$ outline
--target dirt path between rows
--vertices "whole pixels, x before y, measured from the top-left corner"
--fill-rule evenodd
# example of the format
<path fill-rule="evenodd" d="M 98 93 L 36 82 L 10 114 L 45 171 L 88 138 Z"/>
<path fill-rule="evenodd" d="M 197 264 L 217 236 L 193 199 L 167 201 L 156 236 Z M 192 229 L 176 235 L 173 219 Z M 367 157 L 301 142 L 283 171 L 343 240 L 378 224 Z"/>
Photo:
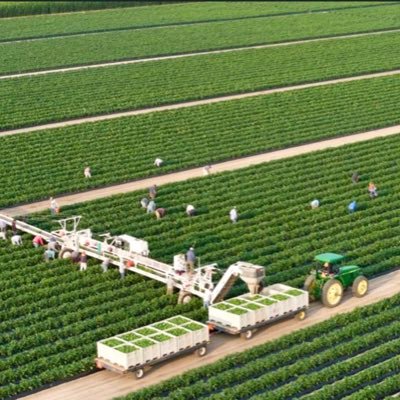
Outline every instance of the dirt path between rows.
<path fill-rule="evenodd" d="M 110 67 L 148 62 L 160 61 L 183 58 L 216 54 L 235 52 L 256 49 L 261 49 L 286 46 L 304 44 L 315 42 L 353 38 L 366 36 L 383 35 L 381 34 L 400 32 L 400 28 L 398 29 L 383 30 L 371 32 L 358 33 L 317 38 L 301 40 L 296 40 L 278 43 L 230 48 L 217 50 L 203 51 L 163 56 L 151 57 L 137 59 L 133 59 L 121 61 L 113 61 L 96 64 L 86 65 L 82 65 L 73 67 L 59 68 L 44 70 L 6 75 L 0 76 L 0 80 L 11 79 L 61 73 L 98 68 Z M 1 47 L 4 43 L 0 43 Z"/>
<path fill-rule="evenodd" d="M 89 117 L 85 117 L 81 118 L 35 126 L 4 131 L 0 132 L 0 137 L 12 135 L 65 127 L 78 125 L 91 122 L 95 122 L 115 119 L 123 117 L 133 116 L 178 109 L 198 106 L 236 100 L 271 94 L 317 87 L 331 85 L 335 84 L 376 78 L 396 75 L 400 74 L 400 69 L 390 71 L 380 72 L 330 80 L 301 84 L 271 89 L 243 93 L 216 97 L 204 99 L 177 103 L 160 106 L 121 112 L 112 113 Z"/>
<path fill-rule="evenodd" d="M 211 170 L 212 174 L 235 170 L 275 160 L 288 158 L 320 150 L 342 146 L 347 144 L 356 143 L 381 137 L 391 136 L 400 133 L 400 125 L 390 127 L 329 139 L 275 151 L 266 152 L 261 154 L 239 158 L 228 161 L 213 164 Z M 61 208 L 64 206 L 91 200 L 95 200 L 100 198 L 147 188 L 154 184 L 158 186 L 203 176 L 203 169 L 196 167 L 188 170 L 166 174 L 122 184 L 91 190 L 84 192 L 57 197 L 57 201 Z M 48 200 L 2 209 L 1 212 L 12 216 L 24 215 L 45 210 L 50 206 Z"/>
<path fill-rule="evenodd" d="M 199 358 L 193 355 L 184 356 L 153 368 L 142 380 L 137 380 L 130 374 L 123 376 L 107 371 L 102 371 L 40 392 L 24 398 L 31 400 L 77 400 L 81 399 L 94 400 L 108 400 L 118 396 L 122 396 L 134 391 L 144 388 L 181 374 L 191 369 L 212 363 L 230 354 L 246 350 L 253 347 L 278 338 L 285 335 L 321 322 L 341 313 L 350 312 L 355 308 L 365 306 L 395 295 L 399 292 L 400 271 L 396 271 L 371 280 L 369 293 L 361 299 L 352 297 L 350 291 L 348 291 L 342 304 L 334 309 L 325 308 L 319 303 L 313 303 L 310 308 L 306 319 L 300 322 L 293 318 L 270 326 L 257 332 L 252 339 L 247 341 L 243 339 L 222 334 L 214 335 L 209 346 L 209 353 L 203 358 Z"/>

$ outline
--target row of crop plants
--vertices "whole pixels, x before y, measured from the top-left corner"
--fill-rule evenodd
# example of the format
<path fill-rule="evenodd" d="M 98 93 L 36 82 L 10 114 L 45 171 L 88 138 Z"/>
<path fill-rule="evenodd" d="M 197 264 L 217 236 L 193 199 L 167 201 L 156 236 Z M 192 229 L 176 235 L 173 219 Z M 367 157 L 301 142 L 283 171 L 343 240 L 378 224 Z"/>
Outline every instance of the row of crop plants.
<path fill-rule="evenodd" d="M 145 192 L 134 192 L 67 207 L 62 210 L 62 215 L 82 215 L 83 227 L 90 227 L 96 232 L 110 231 L 114 234 L 126 233 L 149 241 L 151 253 L 154 258 L 172 262 L 173 255 L 186 250 L 193 244 L 203 263 L 216 262 L 223 268 L 239 260 L 252 262 L 266 267 L 266 283 L 286 282 L 293 285 L 301 285 L 310 268 L 310 264 L 316 253 L 330 251 L 347 254 L 349 262 L 361 266 L 368 277 L 389 270 L 398 264 L 400 260 L 398 241 L 400 230 L 397 217 L 400 200 L 400 187 L 398 155 L 400 148 L 400 140 L 398 136 L 367 142 L 270 163 L 234 172 L 164 186 L 160 189 L 156 200 L 157 206 L 166 207 L 167 213 L 165 219 L 157 220 L 140 209 L 139 201 Z M 373 180 L 378 187 L 379 197 L 373 201 L 369 198 L 367 188 L 369 180 Z M 233 206 L 237 207 L 240 216 L 237 224 L 231 224 L 227 214 Z M 189 219 L 185 213 L 186 204 L 192 204 L 198 209 L 198 216 Z M 348 214 L 347 207 L 352 200 L 357 200 L 359 209 L 355 214 Z M 357 170 L 363 177 L 357 185 L 351 183 L 350 175 Z M 309 204 L 315 197 L 321 201 L 321 208 L 311 211 Z M 36 225 L 42 222 L 32 216 L 29 220 Z"/>
<path fill-rule="evenodd" d="M 310 14 L 290 16 L 278 18 L 256 18 L 183 26 L 172 29 L 168 26 L 162 29 L 123 30 L 118 32 L 89 35 L 70 36 L 55 39 L 0 44 L 0 49 L 5 61 L 0 65 L 0 73 L 4 74 L 19 71 L 26 71 L 66 66 L 88 64 L 127 59 L 210 50 L 279 42 L 360 32 L 367 32 L 400 28 L 399 20 L 400 6 L 392 7 L 383 6 L 379 8 L 370 8 L 332 12 L 324 14 Z"/>
<path fill-rule="evenodd" d="M 372 37 L 361 37 L 346 39 L 339 39 L 291 46 L 249 50 L 237 52 L 168 60 L 62 73 L 0 81 L 0 96 L 2 100 L 2 112 L 0 116 L 0 130 L 83 116 L 100 114 L 217 96 L 226 94 L 246 92 L 307 82 L 324 80 L 341 77 L 399 68 L 400 64 L 400 56 L 397 50 L 400 44 L 400 33 L 388 33 Z"/>
<path fill-rule="evenodd" d="M 53 36 L 92 32 L 145 28 L 151 26 L 164 26 L 186 23 L 206 22 L 210 20 L 210 14 L 213 20 L 222 20 L 251 18 L 261 16 L 271 16 L 289 13 L 305 13 L 312 11 L 347 8 L 362 8 L 372 6 L 380 6 L 384 4 L 393 4 L 393 2 L 366 1 L 362 3 L 355 1 L 348 1 L 338 2 L 333 5 L 325 2 L 288 2 L 272 3 L 259 2 L 243 3 L 238 2 L 233 4 L 221 2 L 210 3 L 206 5 L 193 3 L 186 4 L 158 6 L 119 10 L 109 10 L 105 12 L 97 12 L 50 16 L 44 15 L 31 18 L 23 18 L 3 19 L 0 28 L 0 41 Z M 0 7 L 0 18 L 8 6 L 3 3 Z M 95 3 L 111 4 L 111 2 L 90 2 Z M 25 9 L 20 4 L 17 9 L 21 10 Z M 117 4 L 123 2 L 113 2 Z"/>
<path fill-rule="evenodd" d="M 259 97 L 217 104 L 113 120 L 42 132 L 11 136 L 0 138 L 2 153 L 0 161 L 0 206 L 8 205 L 45 198 L 60 193 L 82 190 L 190 167 L 199 166 L 218 161 L 350 133 L 365 131 L 400 123 L 400 116 L 397 105 L 400 100 L 400 79 L 396 77 L 381 78 Z M 93 177 L 89 180 L 83 179 L 83 169 L 86 164 L 92 167 Z M 154 167 L 153 162 L 156 157 L 161 157 L 166 161 L 161 170 Z"/>
<path fill-rule="evenodd" d="M 176 296 L 166 296 L 164 287 L 154 281 L 148 281 L 135 274 L 128 274 L 122 282 L 116 269 L 103 274 L 98 266 L 89 266 L 89 270 L 84 273 L 79 272 L 77 266 L 73 266 L 68 262 L 59 260 L 43 263 L 43 249 L 34 250 L 30 242 L 31 238 L 27 236 L 23 247 L 12 247 L 4 242 L 0 242 L 0 301 L 2 306 L 0 312 L 0 398 L 4 399 L 16 394 L 28 391 L 85 372 L 94 370 L 94 358 L 96 354 L 96 341 L 147 324 L 182 313 L 199 319 L 203 318 L 203 313 L 199 308 L 200 302 L 182 306 L 176 306 Z"/>
<path fill-rule="evenodd" d="M 400 390 L 400 341 L 399 337 L 400 295 L 380 302 L 339 316 L 239 354 L 234 354 L 214 364 L 191 371 L 183 375 L 124 397 L 125 400 L 158 399 L 178 400 L 201 399 L 229 400 L 266 399 L 276 400 L 294 398 L 326 400 L 344 399 L 353 400 L 380 399 L 396 393 Z"/>

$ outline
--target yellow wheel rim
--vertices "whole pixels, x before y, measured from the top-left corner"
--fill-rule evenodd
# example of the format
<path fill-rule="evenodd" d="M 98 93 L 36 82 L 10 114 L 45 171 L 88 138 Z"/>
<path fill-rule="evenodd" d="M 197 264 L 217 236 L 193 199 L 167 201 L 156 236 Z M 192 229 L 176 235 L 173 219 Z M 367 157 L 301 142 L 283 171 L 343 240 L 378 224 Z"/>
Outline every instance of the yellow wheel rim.
<path fill-rule="evenodd" d="M 302 311 L 298 313 L 298 319 L 300 320 L 304 320 L 306 315 L 304 311 Z"/>
<path fill-rule="evenodd" d="M 342 288 L 340 284 L 339 283 L 335 283 L 331 285 L 327 293 L 327 299 L 329 303 L 329 304 L 334 305 L 340 302 L 342 294 Z"/>
<path fill-rule="evenodd" d="M 366 280 L 361 280 L 358 285 L 358 286 L 357 290 L 358 294 L 363 295 L 367 292 L 368 286 L 368 284 Z"/>

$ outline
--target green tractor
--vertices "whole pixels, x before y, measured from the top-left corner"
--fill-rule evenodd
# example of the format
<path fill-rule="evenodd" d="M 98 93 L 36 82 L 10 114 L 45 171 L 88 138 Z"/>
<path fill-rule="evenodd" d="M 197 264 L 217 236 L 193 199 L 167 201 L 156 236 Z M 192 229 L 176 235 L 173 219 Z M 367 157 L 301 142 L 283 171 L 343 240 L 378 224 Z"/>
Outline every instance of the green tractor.
<path fill-rule="evenodd" d="M 321 300 L 326 307 L 335 307 L 341 302 L 344 290 L 351 286 L 353 295 L 357 297 L 362 297 L 368 292 L 368 281 L 366 277 L 362 275 L 361 267 L 357 266 L 345 266 L 339 267 L 338 265 L 345 257 L 334 253 L 324 253 L 316 256 L 314 260 L 324 265 L 321 268 L 320 264 L 316 269 L 311 271 L 304 284 L 304 289 L 309 292 L 310 300 Z"/>

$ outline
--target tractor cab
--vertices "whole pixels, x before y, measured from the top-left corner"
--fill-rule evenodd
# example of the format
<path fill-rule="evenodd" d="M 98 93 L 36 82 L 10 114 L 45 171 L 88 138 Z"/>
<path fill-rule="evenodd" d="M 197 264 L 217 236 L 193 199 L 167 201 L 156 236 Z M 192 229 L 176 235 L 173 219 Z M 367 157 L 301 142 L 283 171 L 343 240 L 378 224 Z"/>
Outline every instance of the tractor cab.
<path fill-rule="evenodd" d="M 342 255 L 334 253 L 322 253 L 313 258 L 318 264 L 316 269 L 312 270 L 305 282 L 304 287 L 308 292 L 311 300 L 320 299 L 326 307 L 335 307 L 341 302 L 344 290 L 352 285 L 353 295 L 357 297 L 362 297 L 367 293 L 368 287 L 368 280 L 362 274 L 361 268 L 355 265 L 339 266 L 339 265 L 345 257 Z"/>

